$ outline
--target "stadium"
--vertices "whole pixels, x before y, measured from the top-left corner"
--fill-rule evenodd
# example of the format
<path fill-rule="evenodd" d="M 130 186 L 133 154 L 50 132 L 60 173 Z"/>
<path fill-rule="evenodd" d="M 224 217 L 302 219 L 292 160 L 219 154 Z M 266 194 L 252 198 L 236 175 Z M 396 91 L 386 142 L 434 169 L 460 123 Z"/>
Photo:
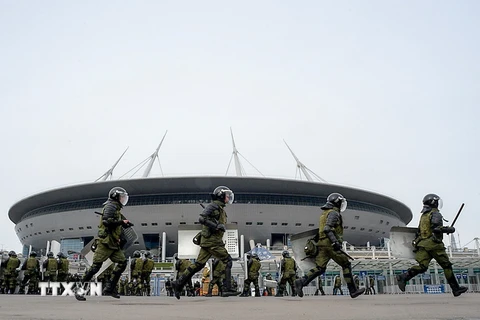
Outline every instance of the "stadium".
<path fill-rule="evenodd" d="M 123 210 L 124 215 L 134 223 L 140 248 L 157 249 L 162 245 L 162 233 L 166 233 L 166 252 L 169 257 L 177 251 L 177 233 L 180 225 L 198 225 L 198 216 L 202 209 L 199 204 L 210 201 L 210 194 L 217 185 L 226 185 L 235 192 L 235 203 L 227 207 L 228 222 L 237 225 L 239 234 L 244 236 L 245 240 L 265 244 L 267 240 L 273 245 L 287 245 L 289 235 L 318 227 L 320 207 L 331 192 L 341 192 L 348 200 L 348 207 L 344 214 L 345 241 L 353 245 L 379 244 L 384 237 L 388 237 L 390 228 L 394 226 L 406 226 L 412 218 L 412 212 L 406 205 L 392 198 L 363 190 L 348 187 L 308 181 L 250 177 L 197 177 L 155 178 L 145 178 L 87 183 L 46 191 L 26 198 L 13 205 L 9 211 L 9 217 L 15 225 L 16 234 L 25 248 L 31 245 L 34 249 L 41 250 L 45 248 L 47 241 L 56 240 L 62 244 L 62 250 L 78 251 L 96 235 L 99 218 L 94 212 L 101 210 L 109 190 L 116 185 L 126 189 L 130 196 L 129 202 Z"/>
<path fill-rule="evenodd" d="M 16 233 L 24 248 L 23 253 L 28 252 L 30 246 L 40 252 L 46 249 L 47 241 L 55 240 L 61 243 L 62 252 L 79 252 L 96 234 L 100 217 L 94 213 L 100 211 L 110 189 L 116 186 L 124 187 L 129 194 L 129 202 L 122 212 L 134 225 L 138 238 L 135 248 L 152 250 L 154 254 L 171 256 L 177 252 L 179 229 L 197 228 L 199 214 L 202 210 L 200 204 L 211 202 L 210 193 L 219 185 L 228 186 L 235 193 L 235 202 L 227 207 L 228 223 L 234 225 L 244 241 L 282 247 L 289 244 L 289 235 L 318 228 L 320 208 L 330 193 L 339 192 L 348 199 L 348 208 L 343 214 L 344 240 L 353 245 L 378 245 L 388 236 L 391 226 L 406 226 L 413 217 L 411 210 L 404 204 L 387 196 L 351 187 L 329 184 L 304 165 L 287 145 L 297 164 L 298 173 L 308 180 L 284 179 L 247 176 L 239 158 L 240 154 L 236 148 L 232 132 L 233 153 L 227 171 L 234 159 L 236 176 L 149 177 L 152 167 L 157 159 L 160 164 L 158 154 L 166 134 L 153 154 L 138 165 L 147 166 L 142 178 L 107 180 L 127 150 L 106 173 L 95 182 L 64 187 L 35 194 L 19 201 L 9 209 L 9 218 L 14 223 Z"/>

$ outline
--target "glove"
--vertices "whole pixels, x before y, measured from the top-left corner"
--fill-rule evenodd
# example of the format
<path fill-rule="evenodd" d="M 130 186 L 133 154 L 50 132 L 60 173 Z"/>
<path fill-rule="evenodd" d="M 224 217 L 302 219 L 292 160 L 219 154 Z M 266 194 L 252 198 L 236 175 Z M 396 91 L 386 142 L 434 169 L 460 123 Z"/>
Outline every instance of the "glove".
<path fill-rule="evenodd" d="M 223 224 L 218 224 L 216 228 L 221 231 L 224 232 L 226 231 L 225 225 Z"/>
<path fill-rule="evenodd" d="M 453 233 L 455 232 L 455 228 L 453 227 L 443 227 L 442 230 L 443 233 L 447 233 L 448 234 Z"/>
<path fill-rule="evenodd" d="M 334 251 L 338 251 L 342 249 L 342 245 L 338 242 L 334 242 L 332 245 Z"/>

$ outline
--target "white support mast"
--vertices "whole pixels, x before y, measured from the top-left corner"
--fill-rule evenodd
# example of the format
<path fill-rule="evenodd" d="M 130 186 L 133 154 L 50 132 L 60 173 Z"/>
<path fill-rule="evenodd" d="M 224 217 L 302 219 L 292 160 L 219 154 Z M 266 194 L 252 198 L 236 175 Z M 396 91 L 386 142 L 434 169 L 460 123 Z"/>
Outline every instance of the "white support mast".
<path fill-rule="evenodd" d="M 228 166 L 226 171 L 226 175 L 227 175 L 232 161 L 232 159 L 234 159 L 236 175 L 240 177 L 245 176 L 246 176 L 246 173 L 240 161 L 240 160 L 239 156 L 243 156 L 241 157 L 256 170 L 260 175 L 265 176 L 252 164 L 237 150 L 234 139 L 232 128 L 230 128 L 232 141 L 233 149 L 232 155 Z"/>
<path fill-rule="evenodd" d="M 237 176 L 244 176 L 244 170 L 240 162 L 239 156 L 238 155 L 239 153 L 236 147 L 233 134 L 232 128 L 230 128 L 232 141 L 233 148 L 233 152 L 232 155 L 234 159 L 235 164 L 235 168 Z"/>
<path fill-rule="evenodd" d="M 168 131 L 167 129 L 160 143 L 155 151 L 149 158 L 150 159 L 148 164 L 143 175 L 143 177 L 147 177 L 149 176 L 154 163 L 158 158 L 158 154 L 165 137 Z"/>
<path fill-rule="evenodd" d="M 112 177 L 113 173 L 113 171 L 126 152 L 127 152 L 128 148 L 128 146 L 125 151 L 124 151 L 120 157 L 114 164 L 111 168 L 100 177 L 96 180 L 95 181 L 95 182 L 100 181 L 106 181 L 107 179 Z"/>
<path fill-rule="evenodd" d="M 283 140 L 289 150 L 294 158 L 297 164 L 297 168 L 300 172 L 304 174 L 305 178 L 309 181 L 314 181 L 314 178 L 313 180 L 312 175 L 316 178 L 322 182 L 326 182 L 326 180 L 325 180 L 316 174 L 302 163 L 297 157 L 292 150 L 288 145 L 285 140 Z M 300 177 L 301 179 L 301 174 Z"/>

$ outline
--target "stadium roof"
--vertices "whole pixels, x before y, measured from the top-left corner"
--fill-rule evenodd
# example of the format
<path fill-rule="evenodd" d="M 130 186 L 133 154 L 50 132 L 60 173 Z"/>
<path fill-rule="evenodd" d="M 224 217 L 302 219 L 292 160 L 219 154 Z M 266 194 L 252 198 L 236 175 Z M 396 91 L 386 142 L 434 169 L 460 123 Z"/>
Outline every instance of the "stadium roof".
<path fill-rule="evenodd" d="M 119 180 L 113 180 L 80 184 L 50 190 L 27 197 L 14 204 L 9 211 L 9 217 L 12 222 L 17 223 L 21 220 L 23 215 L 35 209 L 51 205 L 78 201 L 88 199 L 106 198 L 108 192 L 112 187 L 120 186 L 126 189 L 131 196 L 142 195 L 167 194 L 183 194 L 204 192 L 209 195 L 217 185 L 226 185 L 238 194 L 246 193 L 267 194 L 292 195 L 321 196 L 325 197 L 332 192 L 338 192 L 342 194 L 349 200 L 373 204 L 387 208 L 397 213 L 401 220 L 407 224 L 411 221 L 413 216 L 411 211 L 406 205 L 395 199 L 379 194 L 364 190 L 338 185 L 307 181 L 258 177 L 205 176 L 195 176 L 191 177 L 173 177 L 143 178 Z"/>

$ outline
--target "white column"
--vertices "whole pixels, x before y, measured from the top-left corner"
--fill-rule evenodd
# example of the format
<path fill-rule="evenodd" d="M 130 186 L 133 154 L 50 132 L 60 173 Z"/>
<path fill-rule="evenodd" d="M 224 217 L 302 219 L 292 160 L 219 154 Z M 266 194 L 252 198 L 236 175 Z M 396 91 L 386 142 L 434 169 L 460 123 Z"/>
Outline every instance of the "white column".
<path fill-rule="evenodd" d="M 250 249 L 254 249 L 255 247 L 255 242 L 253 239 L 249 241 L 250 247 Z"/>
<path fill-rule="evenodd" d="M 166 232 L 163 232 L 162 235 L 162 262 L 166 262 Z"/>
<path fill-rule="evenodd" d="M 240 259 L 242 259 L 244 255 L 245 251 L 244 244 L 244 237 L 243 233 L 240 237 L 240 251 L 239 255 Z"/>
<path fill-rule="evenodd" d="M 267 250 L 270 250 L 270 239 L 266 239 L 266 244 Z"/>

